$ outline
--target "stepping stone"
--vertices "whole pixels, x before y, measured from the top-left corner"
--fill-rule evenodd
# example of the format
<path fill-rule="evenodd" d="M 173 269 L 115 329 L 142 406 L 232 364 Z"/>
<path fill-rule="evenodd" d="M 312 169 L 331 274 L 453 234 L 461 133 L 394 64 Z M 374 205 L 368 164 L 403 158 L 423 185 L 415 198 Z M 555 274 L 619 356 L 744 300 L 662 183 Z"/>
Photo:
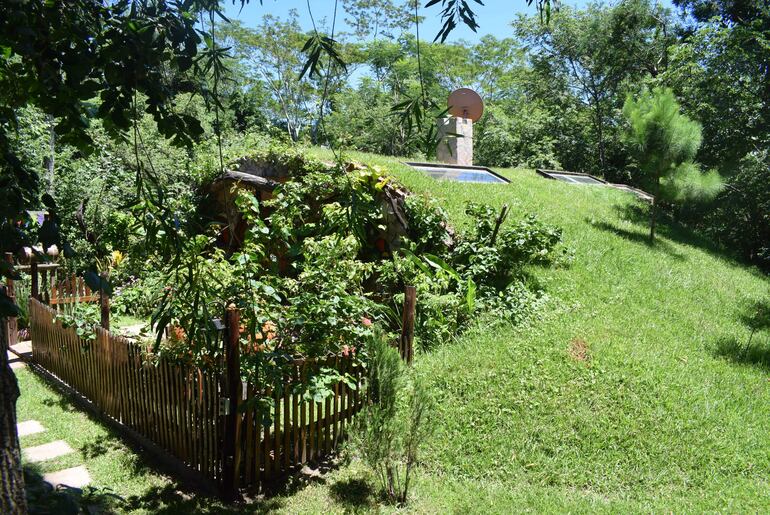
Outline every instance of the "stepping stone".
<path fill-rule="evenodd" d="M 24 449 L 22 451 L 25 461 L 30 462 L 38 462 L 53 459 L 73 452 L 73 450 L 64 440 L 59 440 L 53 442 Z"/>
<path fill-rule="evenodd" d="M 42 432 L 46 430 L 41 423 L 35 420 L 28 420 L 17 424 L 18 437 L 21 437 Z"/>
<path fill-rule="evenodd" d="M 46 474 L 43 476 L 44 480 L 54 486 L 63 485 L 75 488 L 81 488 L 89 484 L 91 480 L 90 476 L 87 470 L 83 465 Z"/>
<path fill-rule="evenodd" d="M 10 360 L 9 363 L 12 370 L 16 370 L 21 369 L 26 367 L 25 363 L 22 361 L 18 359 L 14 360 Z"/>
<path fill-rule="evenodd" d="M 128 337 L 136 337 L 140 335 L 144 331 L 148 328 L 146 323 L 137 324 L 123 327 L 119 331 L 123 336 Z"/>
<path fill-rule="evenodd" d="M 10 347 L 11 351 L 19 355 L 31 355 L 32 349 L 31 341 L 22 341 Z"/>

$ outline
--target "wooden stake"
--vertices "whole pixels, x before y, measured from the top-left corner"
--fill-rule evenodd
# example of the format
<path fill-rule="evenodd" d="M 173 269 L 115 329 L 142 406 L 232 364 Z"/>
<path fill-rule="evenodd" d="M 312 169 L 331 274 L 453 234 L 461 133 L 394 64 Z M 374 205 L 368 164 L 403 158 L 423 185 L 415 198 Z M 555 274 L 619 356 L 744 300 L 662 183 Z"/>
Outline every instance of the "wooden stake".
<path fill-rule="evenodd" d="M 222 446 L 223 456 L 223 489 L 222 493 L 224 498 L 229 501 L 237 500 L 238 494 L 239 470 L 240 460 L 236 457 L 240 455 L 239 420 L 238 407 L 241 391 L 239 349 L 240 343 L 240 313 L 234 304 L 230 304 L 226 311 L 226 340 L 225 351 L 226 369 L 224 391 L 229 401 L 229 409 L 226 413 Z"/>
<path fill-rule="evenodd" d="M 17 317 L 7 317 L 5 320 L 5 324 L 6 342 L 4 342 L 7 348 L 18 343 L 18 334 Z M 6 293 L 13 303 L 16 304 L 14 282 L 12 278 L 8 277 L 6 281 Z M 5 259 L 13 268 L 13 254 L 10 252 L 5 252 Z M 0 349 L 1 352 L 6 352 L 6 349 Z"/>
<path fill-rule="evenodd" d="M 102 272 L 100 275 L 100 296 L 101 318 L 101 325 L 105 330 L 109 331 L 110 325 L 110 312 L 109 297 L 104 288 L 108 281 L 109 276 L 108 272 Z"/>
<path fill-rule="evenodd" d="M 400 352 L 402 357 L 407 363 L 411 363 L 413 356 L 413 349 L 414 327 L 416 303 L 416 288 L 413 286 L 405 286 L 405 295 L 403 309 L 402 328 L 399 347 Z"/>
<path fill-rule="evenodd" d="M 497 217 L 490 243 L 493 247 L 495 245 L 496 241 L 499 231 L 500 227 L 507 217 L 509 210 L 508 204 L 504 204 L 502 207 L 498 217 Z"/>
<path fill-rule="evenodd" d="M 39 288 L 38 265 L 37 261 L 33 255 L 31 263 L 31 267 L 30 271 L 31 275 L 31 296 L 38 300 L 40 299 L 39 292 Z"/>

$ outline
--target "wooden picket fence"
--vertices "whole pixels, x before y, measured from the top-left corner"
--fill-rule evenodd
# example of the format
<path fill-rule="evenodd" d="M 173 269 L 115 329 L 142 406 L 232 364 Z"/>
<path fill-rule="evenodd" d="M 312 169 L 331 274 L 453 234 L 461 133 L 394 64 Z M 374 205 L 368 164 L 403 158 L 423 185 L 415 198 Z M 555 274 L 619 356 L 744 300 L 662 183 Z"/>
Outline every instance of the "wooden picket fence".
<path fill-rule="evenodd" d="M 34 259 L 30 265 L 18 265 L 16 269 L 31 274 L 33 295 L 45 303 L 52 306 L 83 302 L 99 302 L 99 292 L 92 291 L 86 283 L 84 278 L 63 270 L 57 263 L 37 263 Z"/>
<path fill-rule="evenodd" d="M 159 359 L 149 362 L 138 344 L 97 327 L 95 340 L 87 341 L 78 338 L 73 329 L 64 327 L 55 320 L 56 310 L 31 297 L 32 361 L 46 370 L 91 401 L 102 414 L 115 420 L 165 450 L 190 471 L 205 479 L 216 481 L 225 496 L 231 498 L 242 488 L 254 491 L 311 461 L 320 459 L 334 450 L 355 414 L 362 408 L 363 400 L 360 391 L 362 372 L 349 357 L 336 356 L 315 360 L 296 360 L 290 363 L 280 391 L 274 391 L 259 382 L 241 382 L 238 335 L 230 330 L 223 364 L 211 370 L 204 370 Z M 356 384 L 354 389 L 341 382 L 333 386 L 333 393 L 320 403 L 305 399 L 296 387 L 323 366 L 350 374 Z M 264 407 L 268 398 L 269 413 Z M 238 327 L 237 319 L 230 327 Z"/>
<path fill-rule="evenodd" d="M 208 478 L 219 479 L 221 470 L 220 375 L 215 371 L 206 371 L 191 367 L 174 364 L 162 359 L 150 364 L 145 359 L 145 354 L 138 344 L 97 327 L 95 340 L 87 341 L 79 338 L 73 328 L 65 328 L 55 319 L 56 311 L 31 297 L 29 304 L 32 333 L 32 360 L 88 399 L 102 414 L 119 422 L 160 446 L 191 469 Z"/>
<path fill-rule="evenodd" d="M 47 288 L 48 296 L 47 303 L 52 306 L 71 303 L 86 302 L 95 302 L 99 301 L 99 294 L 92 292 L 86 283 L 83 277 L 72 275 L 68 277 L 56 278 L 51 282 L 49 290 Z"/>
<path fill-rule="evenodd" d="M 303 464 L 323 458 L 335 449 L 354 416 L 362 407 L 363 398 L 360 392 L 362 372 L 360 367 L 354 367 L 352 360 L 338 356 L 317 360 L 296 360 L 290 365 L 290 370 L 284 378 L 282 391 L 272 391 L 261 385 L 247 384 L 246 395 L 240 403 L 242 407 L 238 415 L 237 446 L 235 450 L 235 488 L 243 487 L 253 491 L 261 484 L 300 468 Z M 355 385 L 354 390 L 342 381 L 333 386 L 333 393 L 320 403 L 308 400 L 295 388 L 321 367 L 336 369 L 342 374 L 349 373 Z M 271 398 L 271 424 L 263 425 L 264 413 L 255 402 L 259 399 Z"/>

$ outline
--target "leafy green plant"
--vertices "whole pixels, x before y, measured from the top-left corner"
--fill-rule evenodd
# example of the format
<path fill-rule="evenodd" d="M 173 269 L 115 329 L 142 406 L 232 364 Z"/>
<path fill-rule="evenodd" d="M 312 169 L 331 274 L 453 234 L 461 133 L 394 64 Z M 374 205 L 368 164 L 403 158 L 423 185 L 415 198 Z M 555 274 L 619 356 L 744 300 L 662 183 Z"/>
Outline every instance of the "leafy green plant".
<path fill-rule="evenodd" d="M 64 328 L 72 328 L 80 339 L 86 342 L 93 342 L 96 337 L 95 327 L 100 324 L 100 313 L 98 305 L 91 303 L 76 303 L 64 304 L 56 314 L 54 320 L 61 323 Z"/>
<path fill-rule="evenodd" d="M 430 252 L 436 254 L 442 254 L 446 251 L 451 240 L 451 236 L 448 231 L 449 226 L 446 212 L 439 206 L 437 201 L 422 195 L 410 195 L 405 200 L 404 205 L 409 231 L 409 238 L 413 241 L 412 252 Z"/>
<path fill-rule="evenodd" d="M 473 218 L 473 232 L 462 235 L 451 255 L 451 261 L 461 276 L 472 280 L 481 287 L 504 288 L 512 279 L 521 274 L 523 267 L 530 264 L 549 264 L 557 257 L 556 248 L 561 243 L 561 229 L 541 224 L 533 214 L 511 224 L 504 225 L 508 215 L 507 205 L 498 211 L 488 205 L 467 203 L 466 213 Z"/>
<path fill-rule="evenodd" d="M 140 278 L 130 276 L 126 282 L 115 288 L 110 299 L 110 306 L 111 312 L 121 315 L 131 315 L 140 318 L 146 318 L 150 317 L 157 305 L 161 297 L 161 293 L 163 289 L 162 278 L 157 272 L 150 272 Z"/>
<path fill-rule="evenodd" d="M 14 289 L 15 303 L 18 309 L 17 322 L 17 326 L 19 330 L 25 329 L 29 327 L 29 299 L 31 292 L 31 282 L 26 278 L 23 280 L 14 281 Z"/>

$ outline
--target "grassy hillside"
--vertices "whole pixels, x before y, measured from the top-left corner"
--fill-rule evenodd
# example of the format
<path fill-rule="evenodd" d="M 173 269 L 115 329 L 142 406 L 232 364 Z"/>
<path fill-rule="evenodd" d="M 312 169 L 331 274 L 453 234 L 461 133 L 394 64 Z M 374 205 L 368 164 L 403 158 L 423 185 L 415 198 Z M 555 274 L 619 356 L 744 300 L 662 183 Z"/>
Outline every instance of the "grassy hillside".
<path fill-rule="evenodd" d="M 571 266 L 530 269 L 531 279 L 550 295 L 540 318 L 521 328 L 485 319 L 456 340 L 417 356 L 414 367 L 427 379 L 439 405 L 431 419 L 436 431 L 427 444 L 407 511 L 423 513 L 591 512 L 707 511 L 762 512 L 770 505 L 770 335 L 760 332 L 746 348 L 750 332 L 745 320 L 757 306 L 770 303 L 769 283 L 764 277 L 724 256 L 685 230 L 663 224 L 657 244 L 648 246 L 641 203 L 627 193 L 603 187 L 577 186 L 544 179 L 527 170 L 499 170 L 513 181 L 507 185 L 439 182 L 386 158 L 354 154 L 356 159 L 389 168 L 409 189 L 438 197 L 458 227 L 467 222 L 463 207 L 468 200 L 512 207 L 511 218 L 530 213 L 564 229 L 564 241 L 575 253 Z M 28 372 L 21 372 L 20 420 L 38 417 L 56 438 L 68 437 L 67 427 L 102 443 L 93 453 L 79 438 L 69 442 L 80 452 L 50 466 L 67 465 L 72 458 L 88 467 L 96 486 L 108 488 L 128 501 L 124 508 L 135 513 L 222 513 L 223 507 L 215 501 L 177 491 L 177 485 L 151 469 L 90 418 L 71 410 Z M 298 514 L 395 509 L 381 505 L 361 464 L 354 461 L 318 481 L 242 508 L 244 512 L 279 511 Z M 34 436 L 22 441 L 27 446 L 38 442 Z"/>
<path fill-rule="evenodd" d="M 357 159 L 391 168 L 405 186 L 440 198 L 456 225 L 465 223 L 464 204 L 469 200 L 512 205 L 512 215 L 533 214 L 564 229 L 564 240 L 575 252 L 574 264 L 564 269 L 531 269 L 532 280 L 539 282 L 552 298 L 541 319 L 522 329 L 486 321 L 453 342 L 419 357 L 415 365 L 429 380 L 440 408 L 433 418 L 436 430 L 426 450 L 411 509 L 422 511 L 506 512 L 510 509 L 592 511 L 707 510 L 758 511 L 770 505 L 768 478 L 770 465 L 770 345 L 766 334 L 755 335 L 751 348 L 744 348 L 750 332 L 744 321 L 756 306 L 768 300 L 768 281 L 756 272 L 738 264 L 683 229 L 663 224 L 657 244 L 648 246 L 641 203 L 627 193 L 602 187 L 576 186 L 544 179 L 527 170 L 499 170 L 513 181 L 508 185 L 465 184 L 436 181 L 385 158 L 354 154 Z M 356 481 L 356 463 L 335 473 L 325 484 L 307 488 L 280 502 L 289 512 L 297 509 L 321 511 L 372 507 L 376 501 L 364 485 Z"/>

